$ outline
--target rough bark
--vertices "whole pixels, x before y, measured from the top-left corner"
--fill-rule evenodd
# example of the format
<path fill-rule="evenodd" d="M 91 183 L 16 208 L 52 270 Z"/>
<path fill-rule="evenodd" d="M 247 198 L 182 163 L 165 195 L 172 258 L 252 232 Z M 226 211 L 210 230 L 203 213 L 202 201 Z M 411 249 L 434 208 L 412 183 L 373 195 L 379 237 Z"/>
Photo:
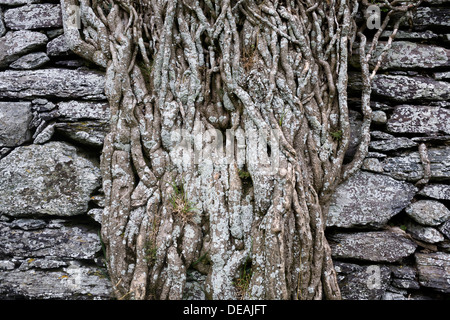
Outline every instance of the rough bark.
<path fill-rule="evenodd" d="M 255 299 L 340 299 L 340 293 L 331 257 L 331 251 L 324 233 L 330 197 L 336 186 L 359 168 L 368 148 L 371 117 L 370 100 L 371 81 L 379 64 L 370 75 L 369 62 L 379 36 L 388 23 L 391 14 L 411 7 L 392 7 L 396 1 L 379 4 L 390 12 L 367 50 L 363 28 L 357 29 L 355 20 L 359 1 L 280 1 L 182 0 L 148 1 L 114 0 L 107 1 L 61 0 L 65 33 L 70 47 L 74 52 L 106 69 L 105 93 L 111 108 L 110 132 L 105 139 L 101 162 L 105 207 L 102 219 L 102 238 L 106 246 L 109 272 L 118 298 L 145 299 L 182 299 L 188 270 L 196 269 L 207 276 L 205 291 L 207 298 L 218 299 L 250 298 Z M 353 160 L 344 165 L 344 156 L 349 143 L 349 126 L 347 102 L 347 61 L 357 33 L 360 38 L 360 60 L 363 78 L 363 112 L 362 141 Z M 81 25 L 75 24 L 78 11 L 81 17 Z M 363 0 L 363 8 L 370 4 Z"/>

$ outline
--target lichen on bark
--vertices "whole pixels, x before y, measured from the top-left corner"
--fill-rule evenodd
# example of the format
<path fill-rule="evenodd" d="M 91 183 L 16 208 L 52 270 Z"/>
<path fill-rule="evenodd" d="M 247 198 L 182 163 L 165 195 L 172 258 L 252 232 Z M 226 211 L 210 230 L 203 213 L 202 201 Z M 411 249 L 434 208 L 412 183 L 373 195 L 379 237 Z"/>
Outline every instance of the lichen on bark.
<path fill-rule="evenodd" d="M 243 294 L 236 285 L 245 267 L 248 281 L 243 298 L 260 299 L 340 299 L 340 293 L 325 232 L 326 220 L 330 198 L 337 185 L 359 168 L 367 151 L 371 118 L 370 99 L 371 80 L 377 68 L 370 75 L 369 62 L 379 36 L 394 12 L 409 10 L 413 5 L 397 6 L 387 1 L 379 5 L 388 9 L 387 17 L 366 51 L 364 27 L 358 28 L 355 21 L 358 10 L 370 6 L 368 2 L 338 0 L 324 1 L 167 0 L 163 1 L 99 0 L 61 0 L 65 33 L 70 49 L 106 69 L 105 93 L 111 108 L 110 131 L 105 138 L 101 161 L 105 207 L 102 219 L 102 238 L 106 246 L 109 272 L 118 298 L 137 299 L 182 299 L 188 273 L 194 269 L 206 276 L 204 288 L 207 299 L 234 299 Z M 343 164 L 350 133 L 347 102 L 347 61 L 357 34 L 360 40 L 360 60 L 363 78 L 363 121 L 361 142 L 353 161 Z"/>

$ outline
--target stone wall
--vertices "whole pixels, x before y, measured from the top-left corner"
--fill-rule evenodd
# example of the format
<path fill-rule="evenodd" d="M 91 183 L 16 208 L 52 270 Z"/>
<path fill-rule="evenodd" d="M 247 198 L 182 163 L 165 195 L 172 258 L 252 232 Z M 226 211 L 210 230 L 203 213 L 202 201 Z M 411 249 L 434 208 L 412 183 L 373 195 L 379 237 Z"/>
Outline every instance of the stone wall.
<path fill-rule="evenodd" d="M 104 77 L 102 73 L 91 70 L 88 64 L 70 52 L 65 43 L 59 4 L 35 0 L 0 0 L 0 220 L 0 299 L 35 298 L 81 299 L 108 299 L 112 297 L 112 290 L 106 272 L 99 232 L 98 216 L 102 201 L 99 157 L 104 136 L 108 129 L 109 109 L 104 94 Z"/>
<path fill-rule="evenodd" d="M 103 91 L 104 75 L 71 53 L 65 43 L 58 1 L 40 0 L 0 0 L 0 299 L 36 298 L 83 299 L 111 299 L 112 288 L 107 276 L 99 231 L 103 199 L 98 161 L 104 136 L 108 129 L 109 110 Z M 442 299 L 450 297 L 450 136 L 450 0 L 428 0 L 415 12 L 413 28 L 404 26 L 374 81 L 372 139 L 369 154 L 361 171 L 338 188 L 331 205 L 327 233 L 330 243 L 344 299 Z M 348 158 L 358 145 L 358 134 L 361 121 L 358 97 L 359 86 L 357 56 L 352 61 L 349 86 L 353 138 Z M 426 150 L 430 166 L 426 166 L 420 151 Z M 193 281 L 186 286 L 192 288 L 198 286 Z"/>

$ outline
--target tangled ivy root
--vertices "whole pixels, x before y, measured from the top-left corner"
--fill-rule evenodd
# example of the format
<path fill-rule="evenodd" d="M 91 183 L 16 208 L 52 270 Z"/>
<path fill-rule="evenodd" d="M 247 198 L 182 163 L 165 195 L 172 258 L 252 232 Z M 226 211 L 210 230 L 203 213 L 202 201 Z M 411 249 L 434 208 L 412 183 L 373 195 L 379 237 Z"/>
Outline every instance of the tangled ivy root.
<path fill-rule="evenodd" d="M 137 299 L 182 299 L 187 270 L 195 269 L 206 275 L 205 290 L 208 299 L 234 299 L 241 294 L 253 299 L 341 299 L 328 244 L 324 233 L 330 198 L 337 185 L 358 169 L 367 152 L 371 117 L 370 100 L 371 80 L 378 67 L 370 75 L 369 62 L 380 35 L 394 13 L 410 10 L 414 5 L 400 6 L 396 0 L 379 5 L 389 10 L 382 25 L 368 47 L 363 27 L 358 29 L 355 21 L 358 10 L 371 5 L 367 1 L 331 0 L 326 1 L 168 0 L 155 1 L 133 0 L 61 0 L 66 39 L 74 52 L 104 68 L 106 72 L 105 92 L 111 108 L 111 129 L 104 142 L 101 163 L 105 201 L 101 232 L 109 261 L 109 273 L 118 297 Z M 363 83 L 362 106 L 363 114 L 362 141 L 352 161 L 344 164 L 350 133 L 347 102 L 347 61 L 357 35 L 360 40 L 360 56 Z M 246 132 L 241 136 L 226 136 L 233 150 L 227 163 L 210 160 L 219 150 L 211 148 L 207 158 L 197 160 L 180 156 L 173 138 L 178 129 L 186 133 L 212 131 L 219 132 Z M 252 271 L 246 273 L 245 290 L 238 290 L 235 284 L 249 257 Z M 278 137 L 277 144 L 270 139 L 256 141 L 249 132 L 273 132 Z M 264 165 L 273 165 L 273 154 L 277 155 L 276 172 L 266 175 Z M 176 196 L 169 180 L 183 187 L 183 200 Z M 184 142 L 191 146 L 208 144 L 193 138 Z M 74 22 L 78 12 L 81 17 L 81 26 Z M 190 217 L 184 219 L 176 218 L 184 213 Z"/>

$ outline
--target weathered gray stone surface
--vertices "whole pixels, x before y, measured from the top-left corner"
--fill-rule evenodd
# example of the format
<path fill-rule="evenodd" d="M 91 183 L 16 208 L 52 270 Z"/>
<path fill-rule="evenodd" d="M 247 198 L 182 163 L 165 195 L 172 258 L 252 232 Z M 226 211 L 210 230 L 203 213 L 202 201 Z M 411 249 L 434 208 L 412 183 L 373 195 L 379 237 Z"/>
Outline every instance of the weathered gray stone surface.
<path fill-rule="evenodd" d="M 405 149 L 409 148 L 416 147 L 418 144 L 410 139 L 405 137 L 394 137 L 394 138 L 387 140 L 375 141 L 371 141 L 369 146 L 371 150 L 380 151 L 391 151 L 401 149 Z"/>
<path fill-rule="evenodd" d="M 361 169 L 364 170 L 373 172 L 378 173 L 383 173 L 383 168 L 378 158 L 373 157 L 369 157 L 364 159 Z"/>
<path fill-rule="evenodd" d="M 436 39 L 440 36 L 439 35 L 430 30 L 426 30 L 422 32 L 407 31 L 403 30 L 398 30 L 398 31 L 396 35 L 395 40 L 425 40 Z M 383 32 L 380 38 L 385 38 L 389 37 L 392 33 L 392 31 L 388 30 Z"/>
<path fill-rule="evenodd" d="M 109 130 L 109 123 L 98 121 L 69 122 L 60 122 L 55 125 L 56 130 L 62 133 L 67 136 L 71 139 L 84 144 L 102 147 L 104 139 Z"/>
<path fill-rule="evenodd" d="M 99 208 L 95 208 L 93 209 L 92 209 L 87 212 L 88 216 L 89 216 L 93 219 L 100 224 L 102 223 L 102 219 L 103 209 Z"/>
<path fill-rule="evenodd" d="M 387 130 L 391 132 L 398 133 L 442 133 L 450 134 L 450 110 L 444 108 L 423 106 L 401 105 L 395 108 L 394 112 L 388 121 L 387 126 Z"/>
<path fill-rule="evenodd" d="M 399 266 L 391 266 L 390 268 L 392 273 L 391 276 L 392 279 L 391 284 L 396 287 L 402 289 L 419 289 L 420 287 L 417 277 L 417 272 L 415 268 L 408 266 L 401 265 Z"/>
<path fill-rule="evenodd" d="M 29 4 L 38 3 L 42 2 L 42 0 L 0 0 L 0 5 L 14 6 L 19 5 Z"/>
<path fill-rule="evenodd" d="M 101 73 L 81 70 L 55 69 L 38 69 L 40 70 L 22 71 L 14 71 L 8 70 L 0 73 L 0 98 L 26 98 L 49 97 L 56 97 L 74 99 L 89 99 L 102 100 L 106 98 L 104 94 L 104 77 Z"/>
<path fill-rule="evenodd" d="M 379 125 L 384 124 L 387 122 L 387 116 L 385 112 L 381 110 L 376 110 L 372 112 L 372 122 Z"/>
<path fill-rule="evenodd" d="M 418 7 L 413 16 L 413 25 L 416 30 L 424 30 L 425 28 L 436 27 L 440 28 L 445 27 L 450 27 L 450 21 L 448 18 L 450 15 L 450 8 L 422 7 Z M 405 20 L 404 25 L 408 24 Z"/>
<path fill-rule="evenodd" d="M 450 66 L 450 50 L 433 45 L 428 45 L 405 41 L 394 41 L 391 48 L 386 54 L 381 67 L 383 69 L 407 69 L 428 68 L 445 67 Z M 374 54 L 371 64 L 374 66 L 386 43 L 381 42 Z"/>
<path fill-rule="evenodd" d="M 374 130 L 370 132 L 370 133 L 372 140 L 390 140 L 396 137 L 394 135 L 381 131 Z"/>
<path fill-rule="evenodd" d="M 433 243 L 432 244 L 444 241 L 444 237 L 443 236 L 438 230 L 432 227 L 427 227 L 413 223 L 409 223 L 408 225 L 407 223 L 407 232 L 412 235 L 415 239 L 429 243 Z"/>
<path fill-rule="evenodd" d="M 47 45 L 47 54 L 52 57 L 57 56 L 66 56 L 68 55 L 72 52 L 66 42 L 65 35 L 63 34 L 50 41 Z"/>
<path fill-rule="evenodd" d="M 412 184 L 398 181 L 387 176 L 383 175 L 360 171 L 338 187 L 332 198 L 327 222 L 327 226 L 334 226 L 347 228 L 358 227 L 380 227 L 386 224 L 389 219 L 398 213 L 408 205 L 417 190 Z"/>
<path fill-rule="evenodd" d="M 44 145 L 33 145 L 16 148 L 0 161 L 0 213 L 12 216 L 21 216 L 34 214 L 39 215 L 54 215 L 67 216 L 87 213 L 89 197 L 100 185 L 100 172 L 98 165 L 78 152 L 76 148 L 66 143 L 60 142 L 51 142 Z"/>
<path fill-rule="evenodd" d="M 449 240 L 450 238 L 450 219 L 449 219 L 440 226 L 438 228 Z"/>
<path fill-rule="evenodd" d="M 450 66 L 450 50 L 435 45 L 423 44 L 407 41 L 394 41 L 390 49 L 386 53 L 381 66 L 381 70 L 396 69 L 407 69 L 428 68 L 445 67 Z M 386 42 L 382 41 L 377 47 L 369 63 L 372 67 L 376 65 L 379 57 L 386 45 Z M 354 55 L 350 61 L 353 66 L 359 66 L 359 59 L 358 55 Z"/>
<path fill-rule="evenodd" d="M 450 3 L 450 0 L 424 0 L 423 3 L 426 3 L 434 5 L 443 4 L 445 4 Z"/>
<path fill-rule="evenodd" d="M 48 39 L 46 35 L 39 32 L 30 31 L 26 30 L 20 30 L 22 31 L 8 32 L 5 36 L 0 38 L 0 68 L 7 67 L 10 63 L 15 61 L 21 56 L 43 46 L 47 43 Z"/>
<path fill-rule="evenodd" d="M 349 146 L 348 148 L 345 156 L 349 158 L 353 157 L 353 156 L 356 152 L 357 148 L 360 143 L 361 139 L 361 135 L 362 117 L 360 113 L 356 111 L 352 110 L 349 110 L 350 132 L 350 137 Z"/>
<path fill-rule="evenodd" d="M 6 271 L 0 272 L 0 299 L 10 298 L 43 299 L 68 299 L 72 300 L 99 299 L 110 299 L 112 296 L 112 288 L 110 282 L 104 274 L 105 271 L 95 266 L 86 266 L 80 265 L 74 262 L 68 266 L 53 270 L 39 269 L 39 268 L 22 271 L 17 269 L 10 271 Z"/>
<path fill-rule="evenodd" d="M 24 230 L 35 230 L 44 228 L 47 224 L 45 220 L 39 219 L 35 219 L 25 218 L 23 219 L 16 219 L 12 221 L 9 225 L 10 228 L 18 228 Z"/>
<path fill-rule="evenodd" d="M 420 200 L 409 205 L 405 210 L 407 214 L 417 222 L 423 225 L 430 226 L 437 226 L 445 221 L 450 218 L 450 211 L 441 203 L 437 201 L 433 200 Z"/>
<path fill-rule="evenodd" d="M 433 74 L 434 79 L 439 80 L 449 80 L 450 78 L 450 71 L 446 71 L 442 72 L 437 72 Z"/>
<path fill-rule="evenodd" d="M 342 233 L 337 233 L 329 236 L 332 256 L 337 259 L 354 259 L 377 262 L 396 262 L 414 253 L 417 246 L 414 242 L 407 238 L 405 235 L 389 231 L 374 231 L 372 232 Z"/>
<path fill-rule="evenodd" d="M 31 102 L 0 102 L 0 147 L 13 147 L 18 146 L 25 142 L 31 138 L 31 134 L 28 129 L 32 117 L 31 108 Z"/>
<path fill-rule="evenodd" d="M 30 230 L 24 230 L 16 227 L 16 225 L 3 222 L 0 222 L 0 255 L 5 256 L 19 258 L 41 258 L 50 257 L 62 259 L 93 259 L 101 249 L 100 241 L 96 231 L 85 226 L 81 225 L 70 226 L 70 225 L 59 224 L 58 227 L 48 227 Z"/>
<path fill-rule="evenodd" d="M 437 81 L 433 79 L 421 76 L 389 75 L 379 74 L 374 77 L 372 84 L 372 92 L 374 96 L 402 103 L 409 102 L 413 102 L 444 101 L 450 99 L 450 83 L 442 81 Z M 349 89 L 355 91 L 361 90 L 361 84 L 360 75 L 353 73 L 349 73 Z"/>
<path fill-rule="evenodd" d="M 6 28 L 3 21 L 3 11 L 1 7 L 0 8 L 0 37 L 2 37 L 6 32 Z"/>
<path fill-rule="evenodd" d="M 438 291 L 448 293 L 450 292 L 450 254 L 442 253 L 432 253 L 426 254 L 420 253 L 416 253 L 415 256 L 418 269 L 419 279 L 419 283 L 423 286 L 427 287 L 432 288 Z"/>
<path fill-rule="evenodd" d="M 26 69 L 24 70 L 35 69 L 41 67 L 50 61 L 50 60 L 46 53 L 42 52 L 34 52 L 21 57 L 12 63 L 11 63 L 9 67 L 13 69 Z"/>
<path fill-rule="evenodd" d="M 418 152 L 414 151 L 415 152 L 408 152 L 398 156 L 388 157 L 383 160 L 382 163 L 385 173 L 396 179 L 411 181 L 417 181 L 423 178 L 424 171 Z M 428 156 L 430 161 L 431 177 L 432 180 L 446 180 L 450 179 L 450 148 L 449 146 L 441 148 L 428 148 Z"/>
<path fill-rule="evenodd" d="M 445 200 L 450 200 L 450 186 L 445 184 L 429 184 L 423 188 L 418 194 L 426 196 L 431 198 Z"/>
<path fill-rule="evenodd" d="M 68 120 L 75 121 L 83 119 L 100 120 L 109 121 L 110 115 L 110 111 L 108 103 L 102 102 L 97 103 L 77 101 L 71 101 L 67 102 L 62 102 L 58 103 L 58 111 L 60 116 Z"/>
<path fill-rule="evenodd" d="M 5 10 L 4 17 L 5 25 L 9 28 L 14 30 L 27 29 L 53 28 L 62 27 L 62 23 L 61 8 L 59 4 L 53 4 L 46 3 L 42 4 L 31 4 Z"/>
<path fill-rule="evenodd" d="M 446 100 L 450 99 L 450 84 L 442 81 L 436 81 L 432 79 L 424 77 L 410 77 L 404 76 L 382 75 L 380 74 L 375 77 L 373 81 L 373 93 L 379 96 L 401 102 L 414 101 Z"/>
<path fill-rule="evenodd" d="M 337 273 L 337 277 L 343 300 L 380 300 L 389 284 L 390 278 L 390 271 L 388 267 L 383 265 L 378 265 L 360 266 L 356 264 L 346 263 L 337 261 L 334 265 Z"/>

